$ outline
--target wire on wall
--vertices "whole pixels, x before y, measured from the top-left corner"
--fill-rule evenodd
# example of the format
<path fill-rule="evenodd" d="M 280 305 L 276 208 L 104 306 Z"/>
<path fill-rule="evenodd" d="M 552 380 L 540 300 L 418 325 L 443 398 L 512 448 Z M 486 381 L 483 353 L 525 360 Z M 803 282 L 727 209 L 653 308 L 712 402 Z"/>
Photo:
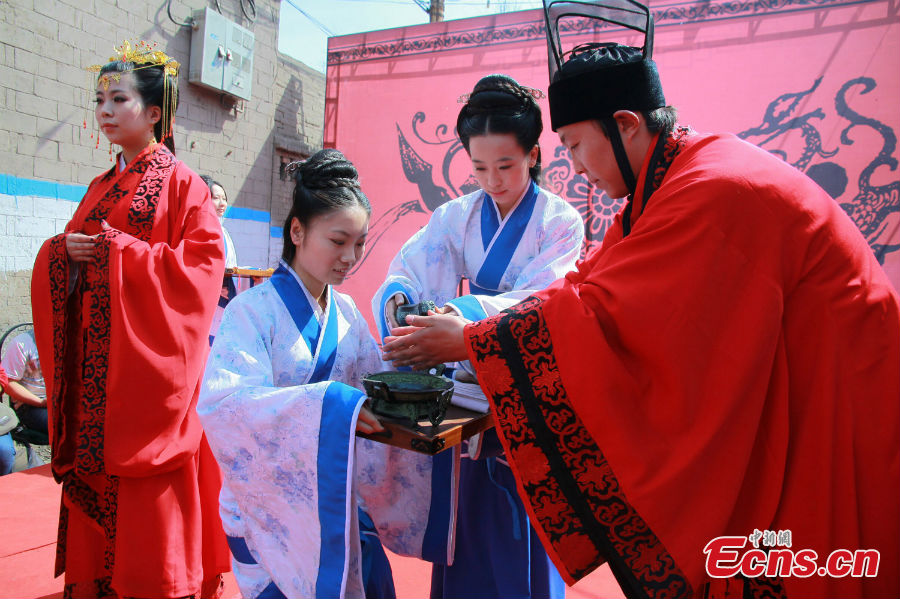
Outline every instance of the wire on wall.
<path fill-rule="evenodd" d="M 240 8 L 245 18 L 251 23 L 255 22 L 257 15 L 255 4 L 255 0 L 240 0 Z M 215 9 L 219 14 L 223 14 L 219 0 L 215 0 Z"/>
<path fill-rule="evenodd" d="M 178 21 L 173 17 L 171 8 L 172 0 L 167 0 L 167 12 L 168 16 L 172 22 L 180 26 L 187 26 L 189 27 L 193 25 L 193 21 L 190 17 L 189 19 L 183 22 Z"/>
<path fill-rule="evenodd" d="M 241 10 L 244 15 L 251 23 L 255 22 L 257 15 L 255 4 L 255 0 L 240 0 L 240 4 Z"/>

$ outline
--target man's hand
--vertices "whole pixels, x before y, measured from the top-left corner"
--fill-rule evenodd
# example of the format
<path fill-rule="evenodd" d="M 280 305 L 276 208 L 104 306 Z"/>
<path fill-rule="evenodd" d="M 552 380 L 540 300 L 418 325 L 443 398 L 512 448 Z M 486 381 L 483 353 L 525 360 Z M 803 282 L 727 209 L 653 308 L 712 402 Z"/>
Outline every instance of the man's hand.
<path fill-rule="evenodd" d="M 458 316 L 450 314 L 437 314 L 430 310 L 428 316 L 407 316 L 407 325 L 392 329 L 392 335 L 385 338 L 383 346 L 383 359 L 394 363 L 395 367 L 410 366 L 417 370 L 425 370 L 441 363 L 467 360 L 468 356 L 463 331 L 467 321 Z"/>

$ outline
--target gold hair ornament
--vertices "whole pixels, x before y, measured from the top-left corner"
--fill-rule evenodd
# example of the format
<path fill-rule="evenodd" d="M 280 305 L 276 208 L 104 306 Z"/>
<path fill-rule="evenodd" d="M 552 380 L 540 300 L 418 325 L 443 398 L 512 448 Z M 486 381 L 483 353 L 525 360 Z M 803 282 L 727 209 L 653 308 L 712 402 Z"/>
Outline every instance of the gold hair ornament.
<path fill-rule="evenodd" d="M 138 42 L 134 47 L 128 40 L 124 40 L 122 45 L 115 49 L 115 54 L 109 58 L 107 62 L 119 61 L 135 65 L 131 70 L 156 66 L 163 66 L 166 76 L 177 77 L 180 64 L 160 50 L 156 50 L 157 43 L 149 44 L 143 41 Z M 104 89 L 108 89 L 110 79 L 118 81 L 122 72 L 104 74 L 100 79 L 100 83 L 104 85 Z M 89 71 L 99 73 L 104 65 L 97 64 L 88 67 Z"/>

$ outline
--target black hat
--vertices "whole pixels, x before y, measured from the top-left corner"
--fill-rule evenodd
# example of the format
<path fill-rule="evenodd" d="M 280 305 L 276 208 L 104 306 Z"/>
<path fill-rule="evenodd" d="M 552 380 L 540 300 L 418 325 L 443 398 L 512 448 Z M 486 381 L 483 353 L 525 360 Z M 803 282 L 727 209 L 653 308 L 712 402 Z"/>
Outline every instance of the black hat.
<path fill-rule="evenodd" d="M 617 110 L 647 111 L 666 106 L 665 100 L 655 63 L 651 60 L 653 40 L 653 21 L 647 7 L 632 0 L 604 0 L 600 2 L 587 2 L 544 0 L 544 4 L 551 80 L 548 95 L 553 130 L 572 123 L 611 116 Z M 578 46 L 568 53 L 563 53 L 560 41 L 560 21 L 568 17 L 593 20 L 595 26 L 609 23 L 629 28 L 645 34 L 643 49 L 615 43 L 594 43 Z"/>

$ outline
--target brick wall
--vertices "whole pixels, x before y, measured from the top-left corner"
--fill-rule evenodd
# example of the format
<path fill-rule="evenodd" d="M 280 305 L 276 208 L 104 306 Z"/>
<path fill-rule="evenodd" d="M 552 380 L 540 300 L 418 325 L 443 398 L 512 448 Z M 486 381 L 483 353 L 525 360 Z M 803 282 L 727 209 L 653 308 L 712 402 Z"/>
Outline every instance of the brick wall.
<path fill-rule="evenodd" d="M 30 269 L 41 242 L 62 230 L 90 180 L 111 166 L 108 143 L 103 138 L 98 149 L 91 137 L 93 81 L 84 67 L 104 62 L 124 39 L 153 41 L 184 65 L 179 83 L 180 100 L 175 127 L 177 156 L 198 173 L 209 174 L 225 186 L 231 206 L 225 223 L 234 240 L 241 265 L 268 267 L 280 253 L 280 228 L 289 206 L 291 186 L 277 172 L 281 161 L 309 155 L 321 146 L 324 111 L 324 75 L 277 52 L 279 0 L 257 0 L 254 23 L 243 16 L 238 2 L 220 2 L 224 16 L 255 33 L 254 75 L 251 100 L 234 104 L 218 94 L 187 82 L 192 29 L 177 24 L 168 17 L 165 1 L 148 3 L 141 0 L 0 0 L 0 334 L 12 323 L 30 319 L 29 293 Z M 201 0 L 187 0 L 170 4 L 175 20 L 186 21 L 193 10 L 208 6 Z"/>

